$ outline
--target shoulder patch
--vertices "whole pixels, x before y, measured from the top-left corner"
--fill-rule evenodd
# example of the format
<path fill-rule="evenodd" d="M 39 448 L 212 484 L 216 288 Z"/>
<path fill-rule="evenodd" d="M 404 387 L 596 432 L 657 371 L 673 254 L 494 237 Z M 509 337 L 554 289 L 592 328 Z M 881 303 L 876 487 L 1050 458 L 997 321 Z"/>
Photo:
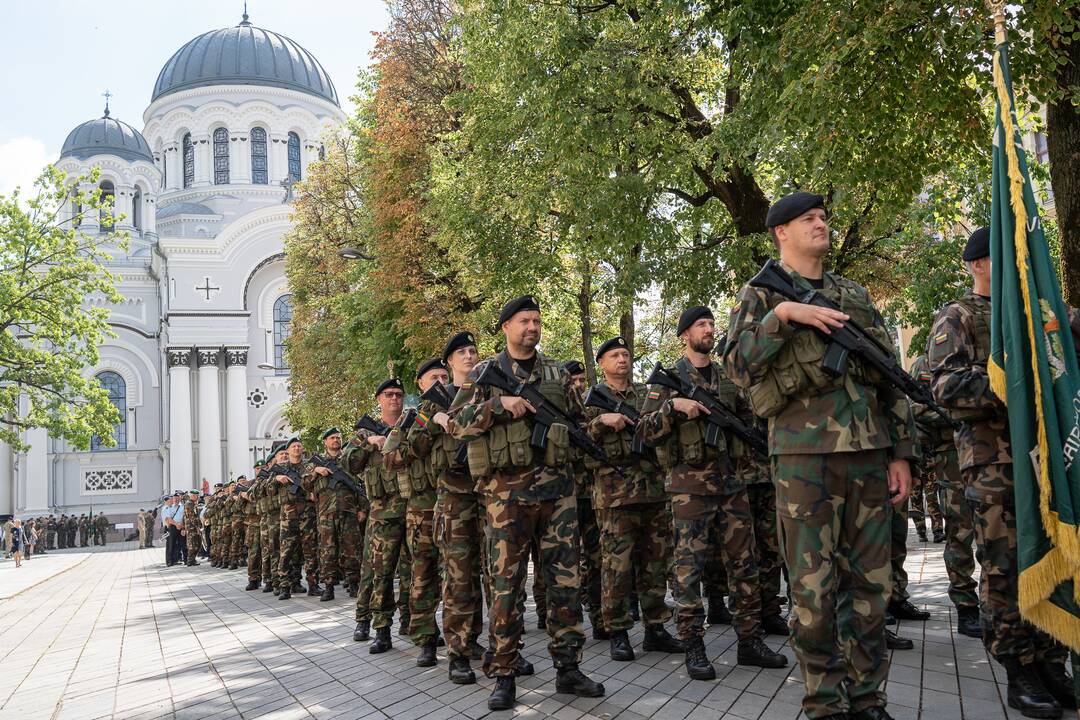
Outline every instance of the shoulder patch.
<path fill-rule="evenodd" d="M 942 333 L 934 337 L 934 341 L 935 345 L 939 345 L 944 343 L 948 338 L 948 333 Z"/>
<path fill-rule="evenodd" d="M 660 395 L 661 394 L 659 390 L 651 390 L 648 394 L 648 399 L 653 400 L 659 399 Z"/>
<path fill-rule="evenodd" d="M 731 309 L 730 314 L 735 315 L 741 310 L 742 306 L 742 302 L 741 301 L 733 305 Z"/>
<path fill-rule="evenodd" d="M 460 389 L 464 390 L 472 387 L 473 386 L 473 382 L 469 381 L 467 381 L 462 384 Z"/>

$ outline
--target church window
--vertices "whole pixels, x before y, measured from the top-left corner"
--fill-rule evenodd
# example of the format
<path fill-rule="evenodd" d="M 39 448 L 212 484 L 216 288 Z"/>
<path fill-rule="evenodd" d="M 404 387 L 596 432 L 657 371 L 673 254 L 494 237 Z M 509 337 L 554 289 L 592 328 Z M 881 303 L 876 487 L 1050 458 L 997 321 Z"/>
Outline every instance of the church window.
<path fill-rule="evenodd" d="M 126 384 L 124 380 L 118 373 L 111 371 L 98 373 L 97 378 L 102 387 L 108 392 L 109 399 L 118 412 L 119 421 L 114 427 L 112 436 L 116 444 L 110 448 L 101 437 L 94 435 L 91 440 L 91 451 L 106 450 L 124 450 L 127 446 L 127 423 Z"/>
<path fill-rule="evenodd" d="M 107 231 L 112 227 L 113 215 L 115 208 L 115 188 L 111 181 L 106 180 L 101 183 L 100 188 L 100 195 L 101 207 L 99 210 L 99 225 L 103 231 Z"/>
<path fill-rule="evenodd" d="M 268 184 L 267 143 L 266 131 L 262 128 L 258 127 L 253 127 L 250 134 L 251 150 L 252 182 L 255 184 Z"/>
<path fill-rule="evenodd" d="M 217 128 L 213 134 L 214 170 L 214 184 L 229 184 L 229 134 L 227 128 Z"/>
<path fill-rule="evenodd" d="M 182 143 L 183 169 L 183 187 L 188 188 L 192 186 L 194 179 L 194 149 L 190 133 L 184 135 Z"/>
<path fill-rule="evenodd" d="M 288 133 L 288 145 L 287 149 L 288 155 L 288 169 L 289 179 L 295 182 L 301 180 L 301 158 L 300 141 L 298 135 L 294 132 Z"/>
<path fill-rule="evenodd" d="M 276 374 L 285 375 L 289 373 L 289 368 L 285 356 L 285 345 L 290 333 L 290 325 L 293 313 L 291 295 L 283 295 L 276 300 L 273 307 L 274 366 Z"/>
<path fill-rule="evenodd" d="M 133 195 L 132 206 L 132 215 L 131 222 L 134 229 L 138 231 L 142 229 L 142 207 L 143 198 L 141 189 L 136 187 Z"/>

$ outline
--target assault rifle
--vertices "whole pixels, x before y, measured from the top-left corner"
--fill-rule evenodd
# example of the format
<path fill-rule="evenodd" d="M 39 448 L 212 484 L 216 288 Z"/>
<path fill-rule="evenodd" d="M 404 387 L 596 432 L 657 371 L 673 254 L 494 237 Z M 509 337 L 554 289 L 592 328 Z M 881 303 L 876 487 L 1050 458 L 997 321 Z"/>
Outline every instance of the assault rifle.
<path fill-rule="evenodd" d="M 832 377 L 838 377 L 845 373 L 849 355 L 853 353 L 867 365 L 878 371 L 888 383 L 903 393 L 914 402 L 924 405 L 949 423 L 950 427 L 957 428 L 958 424 L 935 401 L 929 389 L 909 375 L 897 361 L 891 349 L 883 345 L 854 322 L 849 320 L 827 333 L 816 327 L 811 327 L 826 343 L 826 351 L 822 360 L 822 370 Z M 770 290 L 791 301 L 837 310 L 842 310 L 837 304 L 813 289 L 806 290 L 796 285 L 792 277 L 774 260 L 770 259 L 750 281 L 750 286 Z"/>
<path fill-rule="evenodd" d="M 440 409 L 445 412 L 449 410 L 453 402 L 453 398 L 445 386 L 441 382 L 437 381 L 421 395 L 421 399 L 429 402 Z M 455 456 L 455 464 L 461 466 L 467 463 L 467 444 L 461 441 Z"/>
<path fill-rule="evenodd" d="M 721 432 L 726 430 L 735 435 L 761 455 L 768 457 L 768 443 L 764 435 L 758 430 L 742 421 L 738 416 L 711 393 L 688 378 L 682 378 L 680 374 L 657 363 L 646 381 L 649 385 L 655 385 L 667 388 L 684 398 L 698 402 L 710 411 L 701 418 L 706 423 L 705 444 L 715 448 L 719 442 Z"/>
<path fill-rule="evenodd" d="M 606 386 L 598 384 L 590 388 L 586 393 L 583 400 L 584 405 L 588 407 L 594 407 L 604 412 L 621 414 L 629 420 L 631 426 L 636 426 L 640 418 L 640 414 L 634 406 L 618 400 Z M 645 455 L 646 451 L 644 443 L 635 432 L 631 445 L 632 452 L 637 455 Z"/>
<path fill-rule="evenodd" d="M 287 487 L 289 494 L 295 496 L 301 490 L 301 478 L 298 472 L 287 462 L 283 464 L 275 464 L 271 469 L 271 475 L 275 477 L 275 481 L 277 475 L 283 475 L 289 478 L 292 482 Z"/>
<path fill-rule="evenodd" d="M 357 420 L 354 426 L 354 430 L 364 430 L 377 435 L 385 435 L 392 429 L 384 423 L 371 417 L 366 413 Z"/>
<path fill-rule="evenodd" d="M 322 467 L 331 471 L 328 481 L 328 485 L 330 489 L 335 489 L 338 482 L 342 483 L 352 491 L 361 495 L 365 495 L 364 491 L 355 484 L 352 479 L 341 467 L 337 459 L 322 456 L 318 454 L 313 454 L 310 460 L 313 465 L 317 467 Z"/>
<path fill-rule="evenodd" d="M 521 398 L 530 404 L 535 411 L 530 446 L 540 451 L 546 447 L 548 433 L 552 424 L 562 424 L 567 427 L 570 443 L 613 470 L 621 477 L 622 473 L 598 444 L 591 440 L 575 421 L 553 404 L 532 384 L 511 376 L 495 362 L 489 362 L 476 380 L 476 384 L 498 388 L 506 394 Z"/>

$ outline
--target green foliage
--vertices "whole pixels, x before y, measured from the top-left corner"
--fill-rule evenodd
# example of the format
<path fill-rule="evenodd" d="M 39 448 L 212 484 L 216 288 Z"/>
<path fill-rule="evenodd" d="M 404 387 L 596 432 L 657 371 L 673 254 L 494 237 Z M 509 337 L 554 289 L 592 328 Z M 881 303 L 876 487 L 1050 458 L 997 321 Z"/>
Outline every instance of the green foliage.
<path fill-rule="evenodd" d="M 108 246 L 124 248 L 127 238 L 116 233 L 86 234 L 77 227 L 84 217 L 102 216 L 101 226 L 107 229 L 113 225 L 110 201 L 97 189 L 87 192 L 82 185 L 98 185 L 98 172 L 72 179 L 50 166 L 46 168 L 35 182 L 36 196 L 24 200 L 17 189 L 11 196 L 0 196 L 0 441 L 23 448 L 18 432 L 30 428 L 45 428 L 51 437 L 63 439 L 80 449 L 87 449 L 94 434 L 109 442 L 118 413 L 95 378 L 84 376 L 84 369 L 94 367 L 99 360 L 98 347 L 111 332 L 108 325 L 109 311 L 102 307 L 85 307 L 84 301 L 93 297 L 113 304 L 122 300 L 115 288 L 115 277 L 102 266 Z M 79 210 L 74 221 L 67 219 L 64 205 L 72 201 Z M 20 407 L 20 395 L 28 401 Z"/>

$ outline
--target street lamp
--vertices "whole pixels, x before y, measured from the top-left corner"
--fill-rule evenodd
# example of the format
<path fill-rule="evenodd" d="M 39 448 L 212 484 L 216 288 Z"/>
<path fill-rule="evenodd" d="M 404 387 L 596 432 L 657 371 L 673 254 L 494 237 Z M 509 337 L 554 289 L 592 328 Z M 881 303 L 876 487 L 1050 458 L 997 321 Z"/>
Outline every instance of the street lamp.
<path fill-rule="evenodd" d="M 353 260 L 366 259 L 367 256 L 357 248 L 351 246 L 347 246 L 339 249 L 336 253 L 342 258 L 348 260 Z"/>
<path fill-rule="evenodd" d="M 278 367 L 266 362 L 257 363 L 256 367 L 259 369 L 273 371 L 287 370 L 290 368 L 284 367 Z"/>

